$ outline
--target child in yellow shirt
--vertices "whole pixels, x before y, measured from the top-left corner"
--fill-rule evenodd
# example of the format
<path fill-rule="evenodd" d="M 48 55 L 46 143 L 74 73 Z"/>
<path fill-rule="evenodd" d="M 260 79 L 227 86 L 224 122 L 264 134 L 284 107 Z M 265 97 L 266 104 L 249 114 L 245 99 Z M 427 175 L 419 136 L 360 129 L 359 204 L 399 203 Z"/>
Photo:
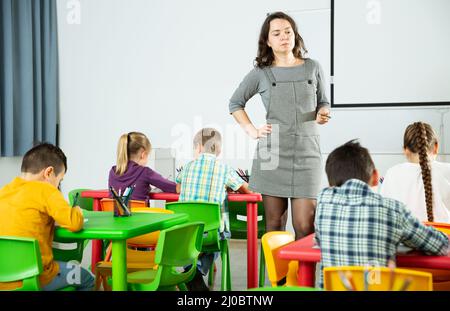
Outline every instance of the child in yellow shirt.
<path fill-rule="evenodd" d="M 67 159 L 61 149 L 51 144 L 43 143 L 32 148 L 24 156 L 21 168 L 21 176 L 16 178 L 0 190 L 0 236 L 7 236 L 30 237 L 38 240 L 42 259 L 43 271 L 39 278 L 42 290 L 56 290 L 70 285 L 75 287 L 79 290 L 92 290 L 94 283 L 94 278 L 90 272 L 78 266 L 74 267 L 73 263 L 53 261 L 52 244 L 56 220 L 60 226 L 72 231 L 79 231 L 83 226 L 84 221 L 81 209 L 77 206 L 71 207 L 58 189 L 67 169 Z M 0 289 L 9 289 L 16 288 L 21 286 L 19 282 L 0 283 Z M 74 273 L 81 273 L 75 277 Z"/>

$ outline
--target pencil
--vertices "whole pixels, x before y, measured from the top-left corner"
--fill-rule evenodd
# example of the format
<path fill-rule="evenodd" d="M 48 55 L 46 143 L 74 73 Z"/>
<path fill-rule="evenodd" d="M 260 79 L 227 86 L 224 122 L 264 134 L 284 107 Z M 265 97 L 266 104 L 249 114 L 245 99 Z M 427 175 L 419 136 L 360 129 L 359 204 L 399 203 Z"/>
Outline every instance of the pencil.
<path fill-rule="evenodd" d="M 78 195 L 79 197 L 79 193 L 78 191 L 75 195 L 74 200 L 72 206 L 73 207 L 77 205 Z"/>

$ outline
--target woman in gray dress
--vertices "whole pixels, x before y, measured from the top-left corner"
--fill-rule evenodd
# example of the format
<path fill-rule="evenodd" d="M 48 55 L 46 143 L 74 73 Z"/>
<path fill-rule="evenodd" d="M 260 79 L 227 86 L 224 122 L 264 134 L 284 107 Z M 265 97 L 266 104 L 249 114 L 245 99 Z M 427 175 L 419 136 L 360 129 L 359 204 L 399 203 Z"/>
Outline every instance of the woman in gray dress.
<path fill-rule="evenodd" d="M 266 231 L 274 231 L 285 230 L 289 197 L 291 202 L 293 226 L 295 230 L 296 240 L 314 231 L 313 223 L 317 196 L 321 182 L 322 162 L 317 124 L 326 124 L 330 117 L 329 103 L 326 97 L 323 72 L 318 62 L 302 56 L 307 52 L 293 19 L 284 13 L 276 12 L 268 16 L 262 26 L 259 39 L 258 55 L 255 60 L 255 68 L 247 74 L 230 100 L 229 109 L 235 119 L 251 138 L 259 139 L 252 167 L 249 188 L 262 194 L 266 219 Z M 266 110 L 266 124 L 258 129 L 253 125 L 244 109 L 247 102 L 256 92 L 260 94 Z"/>

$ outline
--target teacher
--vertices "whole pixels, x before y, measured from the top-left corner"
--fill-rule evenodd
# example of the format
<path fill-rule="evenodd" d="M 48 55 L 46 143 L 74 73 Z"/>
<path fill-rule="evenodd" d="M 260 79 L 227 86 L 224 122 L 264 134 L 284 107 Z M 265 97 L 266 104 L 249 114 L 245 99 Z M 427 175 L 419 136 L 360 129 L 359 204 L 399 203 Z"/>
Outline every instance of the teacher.
<path fill-rule="evenodd" d="M 317 195 L 320 189 L 322 169 L 322 161 L 320 149 L 320 139 L 317 124 L 326 124 L 330 118 L 329 103 L 325 94 L 324 74 L 318 62 L 303 56 L 307 52 L 294 20 L 283 12 L 276 12 L 266 17 L 261 29 L 258 45 L 258 52 L 255 62 L 255 68 L 249 72 L 231 97 L 229 105 L 230 113 L 249 136 L 258 141 L 249 183 L 249 189 L 262 194 L 266 220 L 266 231 L 285 231 L 289 197 L 291 202 L 292 218 L 296 240 L 314 232 L 314 218 Z M 244 110 L 246 102 L 256 94 L 260 93 L 266 112 L 266 124 L 259 128 L 255 127 Z"/>

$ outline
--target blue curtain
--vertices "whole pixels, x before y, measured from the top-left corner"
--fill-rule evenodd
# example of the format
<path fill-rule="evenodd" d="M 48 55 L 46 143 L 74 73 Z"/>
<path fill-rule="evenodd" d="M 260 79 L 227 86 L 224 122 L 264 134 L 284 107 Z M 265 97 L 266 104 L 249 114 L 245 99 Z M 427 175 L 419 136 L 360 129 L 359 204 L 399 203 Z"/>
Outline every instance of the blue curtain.
<path fill-rule="evenodd" d="M 38 141 L 45 141 L 56 144 L 57 140 L 58 110 L 58 61 L 56 0 L 0 0 L 0 11 L 0 156 L 21 156 Z"/>

